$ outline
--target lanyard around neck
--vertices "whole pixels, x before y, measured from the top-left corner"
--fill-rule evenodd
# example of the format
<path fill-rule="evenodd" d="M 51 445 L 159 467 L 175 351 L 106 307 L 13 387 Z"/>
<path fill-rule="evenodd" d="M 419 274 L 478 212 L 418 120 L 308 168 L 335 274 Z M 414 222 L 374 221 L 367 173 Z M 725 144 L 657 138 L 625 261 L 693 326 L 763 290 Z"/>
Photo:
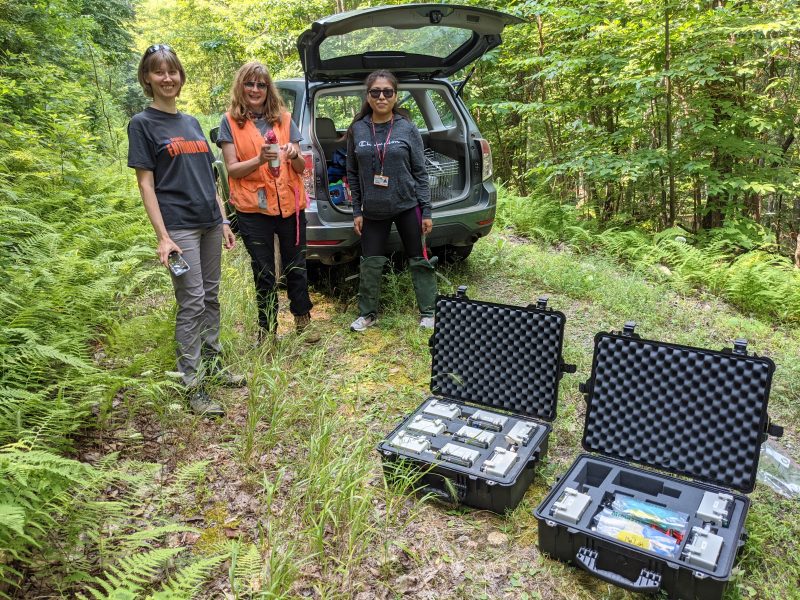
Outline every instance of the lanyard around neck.
<path fill-rule="evenodd" d="M 389 142 L 393 128 L 394 118 L 392 117 L 385 141 L 384 140 L 382 152 L 378 147 L 378 144 L 376 138 L 376 134 L 374 121 L 370 121 L 372 130 L 373 143 L 380 167 L 380 174 L 383 175 L 384 166 L 384 162 L 388 148 Z"/>

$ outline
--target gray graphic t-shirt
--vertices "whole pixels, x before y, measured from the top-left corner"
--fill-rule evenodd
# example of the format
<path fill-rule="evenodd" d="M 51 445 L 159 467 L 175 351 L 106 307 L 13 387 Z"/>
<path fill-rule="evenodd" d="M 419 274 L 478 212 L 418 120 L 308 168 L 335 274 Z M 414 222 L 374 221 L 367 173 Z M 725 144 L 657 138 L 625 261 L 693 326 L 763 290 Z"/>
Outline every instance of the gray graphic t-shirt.
<path fill-rule="evenodd" d="M 213 158 L 209 145 L 197 120 L 183 113 L 171 114 L 149 107 L 132 118 L 128 126 L 129 149 L 128 154 L 128 167 L 153 171 L 155 190 L 164 223 L 167 229 L 182 229 L 205 228 L 220 224 L 222 220 L 216 197 L 216 186 L 212 168 Z"/>

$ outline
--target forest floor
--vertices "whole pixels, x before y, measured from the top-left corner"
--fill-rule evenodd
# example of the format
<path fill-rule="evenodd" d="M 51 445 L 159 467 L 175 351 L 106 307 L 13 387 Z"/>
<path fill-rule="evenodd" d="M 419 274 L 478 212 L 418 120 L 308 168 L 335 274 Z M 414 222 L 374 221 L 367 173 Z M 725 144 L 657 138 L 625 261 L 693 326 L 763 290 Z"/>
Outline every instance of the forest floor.
<path fill-rule="evenodd" d="M 162 539 L 164 546 L 187 548 L 183 561 L 227 551 L 231 556 L 209 576 L 198 598 L 290 597 L 379 599 L 386 598 L 512 598 L 571 599 L 626 598 L 634 596 L 541 554 L 537 548 L 537 523 L 532 512 L 580 452 L 585 404 L 577 386 L 589 377 L 595 332 L 617 330 L 632 319 L 643 337 L 716 349 L 730 347 L 734 338 L 747 337 L 750 350 L 770 357 L 777 363 L 769 415 L 787 430 L 781 443 L 796 458 L 800 457 L 800 332 L 750 318 L 703 294 L 683 296 L 598 257 L 577 256 L 564 249 L 546 249 L 501 231 L 481 241 L 467 262 L 441 270 L 440 292 L 449 293 L 464 283 L 471 298 L 524 306 L 549 293 L 549 306 L 567 315 L 563 357 L 578 370 L 562 380 L 548 453 L 520 506 L 504 515 L 420 500 L 384 483 L 377 444 L 427 396 L 430 379 L 429 333 L 417 328 L 408 273 L 390 274 L 385 278 L 383 315 L 378 325 L 361 335 L 347 331 L 354 314 L 355 281 L 338 275 L 314 291 L 314 319 L 324 337 L 319 344 L 305 345 L 291 331 L 291 315 L 282 307 L 280 329 L 285 338 L 273 349 L 255 347 L 255 317 L 249 262 L 241 245 L 226 258 L 223 277 L 224 347 L 230 365 L 250 378 L 247 388 L 213 390 L 227 410 L 226 418 L 214 422 L 190 415 L 174 391 L 151 385 L 153 380 L 167 380 L 172 364 L 172 310 L 170 298 L 151 298 L 111 334 L 101 361 L 144 382 L 121 393 L 104 429 L 84 448 L 82 458 L 95 463 L 112 451 L 152 466 L 152 485 L 142 492 L 141 520 L 152 525 L 174 522 L 184 525 Z M 800 575 L 800 503 L 784 499 L 759 482 L 747 522 L 749 537 L 732 575 L 726 598 L 797 598 Z"/>

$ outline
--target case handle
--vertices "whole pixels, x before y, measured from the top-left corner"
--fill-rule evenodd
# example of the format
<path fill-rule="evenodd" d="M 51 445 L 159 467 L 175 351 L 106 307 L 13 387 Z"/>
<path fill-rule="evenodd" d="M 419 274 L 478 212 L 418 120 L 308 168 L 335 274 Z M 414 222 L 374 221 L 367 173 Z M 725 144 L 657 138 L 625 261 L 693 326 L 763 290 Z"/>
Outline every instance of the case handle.
<path fill-rule="evenodd" d="M 611 571 L 603 570 L 597 568 L 596 563 L 598 556 L 598 552 L 585 547 L 581 547 L 576 554 L 576 559 L 578 566 L 602 580 L 633 592 L 650 593 L 658 591 L 661 586 L 661 575 L 653 572 L 646 569 L 642 569 L 638 579 L 636 581 L 632 581 L 618 574 Z"/>
<path fill-rule="evenodd" d="M 467 492 L 467 486 L 463 484 L 458 483 L 446 478 L 442 478 L 444 483 L 448 481 L 449 485 L 445 484 L 444 489 L 433 485 L 428 485 L 422 488 L 421 490 L 423 494 L 430 494 L 444 501 L 457 503 L 461 502 L 465 499 Z M 452 486 L 452 490 L 451 492 L 450 486 Z"/>

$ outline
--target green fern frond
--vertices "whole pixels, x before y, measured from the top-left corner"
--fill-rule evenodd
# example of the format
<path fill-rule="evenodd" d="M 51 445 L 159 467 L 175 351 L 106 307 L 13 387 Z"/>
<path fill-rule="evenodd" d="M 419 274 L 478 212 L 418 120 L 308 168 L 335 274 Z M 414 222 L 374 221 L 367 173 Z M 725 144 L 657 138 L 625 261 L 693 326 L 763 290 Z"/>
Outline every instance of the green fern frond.
<path fill-rule="evenodd" d="M 153 595 L 153 600 L 161 598 L 192 598 L 201 586 L 208 580 L 210 573 L 229 557 L 226 553 L 219 555 L 196 560 L 183 567 L 171 576 L 169 580 L 158 593 Z"/>

